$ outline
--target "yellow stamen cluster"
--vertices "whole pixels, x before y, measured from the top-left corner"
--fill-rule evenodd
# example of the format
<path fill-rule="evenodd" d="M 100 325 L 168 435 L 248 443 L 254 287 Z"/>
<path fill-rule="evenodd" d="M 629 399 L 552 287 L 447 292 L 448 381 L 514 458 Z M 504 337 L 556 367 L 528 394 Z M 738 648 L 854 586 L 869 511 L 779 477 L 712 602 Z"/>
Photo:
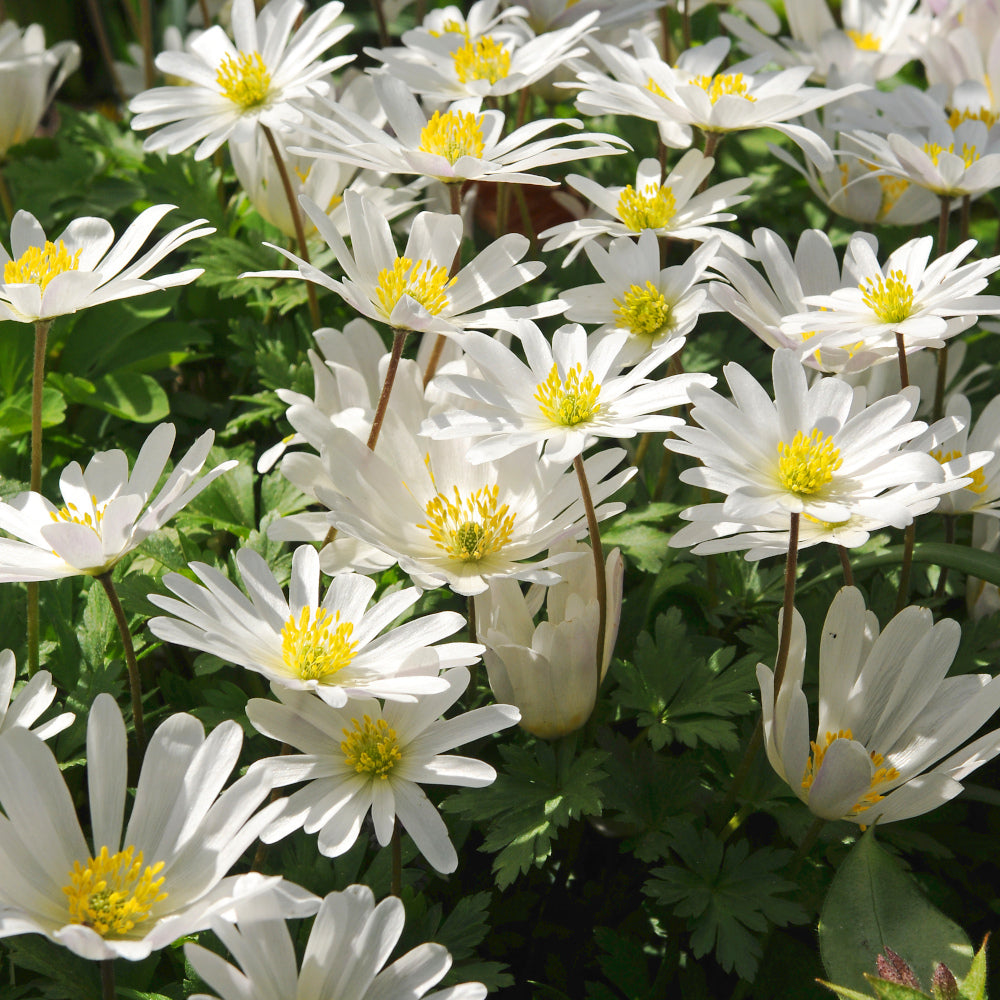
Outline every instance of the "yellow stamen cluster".
<path fill-rule="evenodd" d="M 435 545 L 454 558 L 464 562 L 476 562 L 501 550 L 511 540 L 516 515 L 508 513 L 508 504 L 499 504 L 499 488 L 495 485 L 478 489 L 468 497 L 463 498 L 457 487 L 453 487 L 453 500 L 440 491 L 425 507 L 426 523 L 416 525 L 428 532 Z"/>
<path fill-rule="evenodd" d="M 103 516 L 103 505 L 98 507 L 96 495 L 92 495 L 91 500 L 94 507 L 94 516 L 87 512 L 81 513 L 75 504 L 69 503 L 64 507 L 55 512 L 50 512 L 50 518 L 57 523 L 61 522 L 76 523 L 89 527 L 99 535 Z"/>
<path fill-rule="evenodd" d="M 904 178 L 887 175 L 879 175 L 878 180 L 881 189 L 882 199 L 878 215 L 879 219 L 883 219 L 895 205 L 903 194 L 910 186 L 910 182 Z"/>
<path fill-rule="evenodd" d="M 462 156 L 481 157 L 484 149 L 483 133 L 476 116 L 470 112 L 449 111 L 442 115 L 436 110 L 427 124 L 421 131 L 419 151 L 442 156 L 452 165 Z"/>
<path fill-rule="evenodd" d="M 489 36 L 483 36 L 474 41 L 470 39 L 467 43 L 455 51 L 452 56 L 457 78 L 460 84 L 475 80 L 487 80 L 491 85 L 509 76 L 511 57 L 506 48 Z"/>
<path fill-rule="evenodd" d="M 749 94 L 749 88 L 741 73 L 733 74 L 717 74 L 711 77 L 706 75 L 696 76 L 690 82 L 706 91 L 712 104 L 716 103 L 722 96 L 736 96 L 741 97 L 750 102 L 755 102 L 756 98 Z"/>
<path fill-rule="evenodd" d="M 1000 115 L 989 107 L 984 106 L 977 109 L 966 108 L 962 109 L 953 109 L 949 115 L 949 125 L 954 130 L 961 123 L 968 120 L 975 120 L 982 121 L 988 128 L 992 128 L 1000 119 Z"/>
<path fill-rule="evenodd" d="M 281 632 L 282 653 L 283 661 L 290 674 L 302 680 L 323 680 L 337 673 L 351 662 L 357 650 L 358 642 L 352 642 L 353 625 L 350 621 L 341 622 L 339 610 L 333 616 L 325 609 L 315 609 L 303 608 L 297 622 L 294 615 L 290 615 Z"/>
<path fill-rule="evenodd" d="M 816 429 L 808 437 L 797 431 L 790 445 L 781 440 L 778 445 L 778 479 L 783 487 L 798 496 L 810 496 L 817 493 L 832 480 L 834 474 L 842 463 L 839 451 L 834 444 L 832 437 Z"/>
<path fill-rule="evenodd" d="M 663 90 L 651 76 L 646 85 L 646 89 L 656 95 L 665 98 L 667 96 Z"/>
<path fill-rule="evenodd" d="M 80 248 L 71 255 L 61 239 L 56 245 L 46 240 L 44 247 L 29 247 L 16 261 L 10 260 L 4 266 L 4 283 L 14 283 L 37 284 L 43 293 L 51 280 L 59 274 L 79 269 Z"/>
<path fill-rule="evenodd" d="M 955 149 L 954 142 L 945 147 L 935 143 L 924 143 L 923 150 L 936 167 L 939 162 L 940 156 L 944 153 L 955 155 Z M 970 167 L 980 156 L 975 145 L 963 144 L 960 154 L 966 168 Z"/>
<path fill-rule="evenodd" d="M 620 299 L 613 299 L 615 306 L 614 316 L 619 327 L 627 329 L 634 335 L 651 341 L 673 326 L 672 308 L 664 296 L 654 284 L 647 280 L 643 288 L 633 283 Z"/>
<path fill-rule="evenodd" d="M 340 746 L 348 764 L 358 773 L 382 780 L 387 780 L 390 773 L 401 758 L 396 731 L 392 729 L 384 719 L 379 719 L 375 722 L 366 714 L 361 722 L 352 717 L 353 731 L 344 728 L 342 731 L 345 737 Z"/>
<path fill-rule="evenodd" d="M 980 495 L 987 490 L 988 484 L 981 468 L 980 468 L 965 474 L 973 480 L 968 484 L 963 488 Z M 935 450 L 930 453 L 933 458 L 943 465 L 948 462 L 961 458 L 963 454 L 961 450 L 951 450 L 946 453 L 941 450 Z"/>
<path fill-rule="evenodd" d="M 582 366 L 578 363 L 567 372 L 565 379 L 561 379 L 558 372 L 558 366 L 554 364 L 546 380 L 537 386 L 534 396 L 544 417 L 557 425 L 571 427 L 590 421 L 600 409 L 598 401 L 601 388 L 600 384 L 595 384 L 593 372 L 589 372 L 581 379 Z"/>
<path fill-rule="evenodd" d="M 216 81 L 221 93 L 244 111 L 259 107 L 267 102 L 270 90 L 271 75 L 259 52 L 241 52 L 237 58 L 226 56 L 222 61 L 217 72 Z"/>
<path fill-rule="evenodd" d="M 634 232 L 640 232 L 644 229 L 658 229 L 667 227 L 676 215 L 676 200 L 670 187 L 651 183 L 645 186 L 641 192 L 637 191 L 630 185 L 626 186 L 620 194 L 617 208 L 619 216 L 624 224 Z"/>
<path fill-rule="evenodd" d="M 448 272 L 444 267 L 427 260 L 414 261 L 405 257 L 397 257 L 390 269 L 382 269 L 378 274 L 376 286 L 377 295 L 387 317 L 391 314 L 399 299 L 405 294 L 417 301 L 432 315 L 438 315 L 448 304 L 447 289 L 456 279 L 449 279 Z"/>
<path fill-rule="evenodd" d="M 895 767 L 884 767 L 884 756 L 873 751 L 869 755 L 874 768 L 870 781 L 869 791 L 862 796 L 852 807 L 848 815 L 857 815 L 884 798 L 876 789 L 897 779 L 899 774 Z M 811 741 L 811 754 L 803 775 L 801 786 L 804 790 L 810 789 L 821 768 L 826 753 L 832 744 L 841 739 L 853 740 L 853 732 L 849 729 L 827 732 L 823 741 Z"/>
<path fill-rule="evenodd" d="M 167 898 L 168 894 L 159 892 L 165 878 L 155 878 L 165 865 L 162 861 L 143 867 L 143 853 L 131 846 L 110 856 L 105 845 L 96 857 L 88 858 L 84 865 L 77 861 L 69 875 L 69 884 L 62 888 L 67 897 L 71 924 L 87 925 L 102 936 L 124 936 L 147 919 L 155 904 Z"/>
<path fill-rule="evenodd" d="M 803 514 L 803 519 L 819 526 L 826 531 L 832 531 L 838 528 L 846 526 L 850 523 L 850 518 L 837 522 L 831 522 L 825 521 L 807 514 Z"/>
<path fill-rule="evenodd" d="M 468 26 L 464 23 L 453 19 L 449 19 L 444 22 L 441 31 L 432 30 L 429 32 L 432 37 L 440 37 L 445 34 L 458 34 L 467 39 L 469 38 L 469 31 Z"/>
<path fill-rule="evenodd" d="M 853 29 L 850 29 L 845 32 L 859 50 L 876 52 L 881 50 L 881 38 L 869 32 L 863 33 Z"/>
<path fill-rule="evenodd" d="M 915 293 L 903 270 L 893 270 L 885 279 L 881 274 L 876 278 L 867 278 L 859 285 L 864 303 L 873 311 L 880 322 L 895 325 L 901 323 L 910 316 Z"/>

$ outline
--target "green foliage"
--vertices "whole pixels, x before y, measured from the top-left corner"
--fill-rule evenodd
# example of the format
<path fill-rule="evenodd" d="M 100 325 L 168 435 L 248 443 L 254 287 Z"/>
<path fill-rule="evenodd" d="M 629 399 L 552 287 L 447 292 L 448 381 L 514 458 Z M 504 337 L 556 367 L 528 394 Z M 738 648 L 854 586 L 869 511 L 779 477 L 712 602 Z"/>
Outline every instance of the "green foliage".
<path fill-rule="evenodd" d="M 671 908 L 677 916 L 687 918 L 693 955 L 698 959 L 712 951 L 721 966 L 747 980 L 754 978 L 762 953 L 759 935 L 766 931 L 769 922 L 777 926 L 802 922 L 809 917 L 800 904 L 781 897 L 797 890 L 796 884 L 778 874 L 788 862 L 792 852 L 766 848 L 751 852 L 747 841 L 742 840 L 727 846 L 709 831 L 698 832 L 693 825 L 685 824 L 678 828 L 671 846 L 682 864 L 654 869 L 643 890 L 660 903 Z"/>

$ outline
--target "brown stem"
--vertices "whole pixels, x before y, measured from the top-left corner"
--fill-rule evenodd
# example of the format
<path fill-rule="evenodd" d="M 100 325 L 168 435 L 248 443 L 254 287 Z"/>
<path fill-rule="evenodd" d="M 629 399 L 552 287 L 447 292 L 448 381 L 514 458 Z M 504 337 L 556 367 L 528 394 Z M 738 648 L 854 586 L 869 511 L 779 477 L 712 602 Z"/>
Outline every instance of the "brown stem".
<path fill-rule="evenodd" d="M 111 571 L 107 570 L 97 576 L 109 600 L 121 637 L 129 678 L 134 727 L 136 738 L 141 753 L 145 751 L 146 739 L 142 701 L 141 683 L 135 651 L 126 616 L 113 583 Z"/>
<path fill-rule="evenodd" d="M 437 370 L 447 339 L 444 334 L 437 334 L 427 365 L 423 378 L 423 389 L 427 387 Z M 465 184 L 448 184 L 451 214 L 457 215 L 461 220 L 463 195 Z M 460 268 L 463 236 L 459 243 L 453 258 L 449 275 L 454 278 Z"/>
<path fill-rule="evenodd" d="M 897 349 L 900 378 L 902 388 L 907 388 L 910 384 L 908 372 L 908 367 L 903 336 L 897 332 L 895 338 Z"/>
<path fill-rule="evenodd" d="M 278 170 L 285 195 L 289 206 L 302 259 L 308 264 L 310 260 L 305 232 L 299 205 L 294 193 L 289 175 L 281 152 L 270 128 L 262 124 L 262 129 Z M 306 285 L 311 321 L 314 329 L 320 328 L 321 320 L 315 287 L 312 281 L 307 279 Z"/>
<path fill-rule="evenodd" d="M 897 598 L 895 613 L 899 613 L 906 607 L 909 595 L 910 580 L 915 540 L 915 521 L 911 521 L 905 530 L 904 539 L 904 549 L 899 588 Z"/>
<path fill-rule="evenodd" d="M 146 89 L 152 88 L 155 80 L 153 33 L 152 13 L 150 0 L 140 0 L 140 37 L 143 53 L 144 82 Z"/>
<path fill-rule="evenodd" d="M 120 102 L 125 103 L 128 98 L 115 65 L 114 59 L 102 17 L 99 0 L 87 0 L 88 10 L 96 39 L 115 91 Z"/>
<path fill-rule="evenodd" d="M 854 579 L 848 551 L 842 544 L 837 546 L 844 577 L 845 586 L 854 586 Z"/>
<path fill-rule="evenodd" d="M 604 555 L 596 513 L 588 483 L 582 455 L 577 455 L 574 459 L 574 469 L 577 476 L 586 513 L 594 564 L 599 614 L 598 623 L 594 712 L 596 708 L 602 680 L 604 661 L 604 650 L 607 625 L 608 602 L 606 573 Z"/>
<path fill-rule="evenodd" d="M 102 991 L 102 1000 L 115 1000 L 116 996 L 116 985 L 114 965 L 114 959 L 100 959 Z"/>
<path fill-rule="evenodd" d="M 782 618 L 778 652 L 776 660 L 774 676 L 774 698 L 777 699 L 786 668 L 791 640 L 797 568 L 797 554 L 799 537 L 800 513 L 794 511 L 790 516 L 789 542 L 786 562 L 785 579 Z"/>
<path fill-rule="evenodd" d="M 523 87 L 520 92 L 515 122 L 514 130 L 524 125 L 526 119 L 530 96 L 531 92 L 529 87 Z"/>
<path fill-rule="evenodd" d="M 951 200 L 949 196 L 943 195 L 939 197 L 939 212 L 937 242 L 937 255 L 940 256 L 947 252 L 948 246 L 948 237 Z"/>
<path fill-rule="evenodd" d="M 383 6 L 382 0 L 372 0 L 372 5 L 376 18 L 380 43 L 382 49 L 388 47 L 390 43 L 390 36 Z"/>
<path fill-rule="evenodd" d="M 12 222 L 15 212 L 14 202 L 4 175 L 0 168 L 0 203 L 9 222 Z M 4 163 L 0 163 L 1 169 Z"/>
<path fill-rule="evenodd" d="M 203 27 L 206 29 L 212 25 L 212 19 L 208 7 L 207 0 L 198 0 L 203 22 Z"/>
<path fill-rule="evenodd" d="M 447 339 L 444 334 L 438 334 L 432 349 L 423 378 L 423 386 L 425 389 L 433 377 L 440 362 Z"/>
<path fill-rule="evenodd" d="M 40 494 L 41 488 L 43 448 L 43 436 L 42 417 L 47 336 L 52 320 L 38 320 L 35 324 L 31 414 L 30 475 L 29 490 Z M 39 649 L 40 641 L 39 588 L 37 582 L 27 583 L 27 636 L 29 676 L 34 676 L 39 667 L 40 657 Z"/>
<path fill-rule="evenodd" d="M 381 430 L 402 352 L 409 330 L 394 328 L 392 350 L 384 381 L 374 417 L 367 445 L 370 450 L 374 450 Z"/>

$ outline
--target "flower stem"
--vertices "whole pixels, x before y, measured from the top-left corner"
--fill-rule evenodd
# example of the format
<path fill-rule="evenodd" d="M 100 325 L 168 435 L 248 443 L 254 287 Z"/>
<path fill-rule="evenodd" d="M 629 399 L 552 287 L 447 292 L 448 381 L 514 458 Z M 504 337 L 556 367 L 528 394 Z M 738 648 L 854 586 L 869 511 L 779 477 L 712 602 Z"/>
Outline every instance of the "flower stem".
<path fill-rule="evenodd" d="M 88 9 L 91 22 L 101 54 L 119 100 L 124 104 L 128 99 L 116 67 L 104 23 L 99 0 L 87 0 Z M 130 6 L 126 3 L 126 9 Z"/>
<path fill-rule="evenodd" d="M 909 596 L 910 580 L 916 529 L 914 520 L 905 528 L 904 541 L 904 548 L 899 587 L 895 611 L 896 614 L 900 613 L 906 606 Z"/>
<path fill-rule="evenodd" d="M 116 996 L 116 984 L 114 966 L 114 959 L 102 959 L 100 962 L 101 972 L 102 994 L 102 1000 L 115 1000 Z"/>
<path fill-rule="evenodd" d="M 42 421 L 42 412 L 47 336 L 52 321 L 39 320 L 35 324 L 35 336 L 32 385 L 30 479 L 29 487 L 32 492 L 41 493 L 42 458 L 43 454 L 42 441 L 43 434 Z M 40 624 L 39 619 L 39 586 L 37 582 L 27 583 L 27 636 L 29 676 L 34 676 L 39 667 Z"/>
<path fill-rule="evenodd" d="M 397 897 L 401 897 L 402 879 L 402 858 L 400 826 L 397 820 L 393 830 L 391 841 L 392 863 L 391 886 L 390 893 Z"/>
<path fill-rule="evenodd" d="M 849 553 L 846 547 L 842 545 L 837 546 L 844 577 L 845 586 L 854 586 L 854 579 L 849 557 Z"/>
<path fill-rule="evenodd" d="M 141 753 L 145 750 L 146 738 L 142 702 L 141 684 L 136 656 L 126 616 L 113 583 L 111 571 L 107 570 L 97 576 L 110 602 L 122 640 L 124 653 L 129 676 L 134 727 L 137 741 Z"/>
<path fill-rule="evenodd" d="M 910 384 L 908 372 L 908 367 L 903 336 L 897 332 L 895 338 L 897 349 L 898 361 L 900 376 L 901 388 L 907 388 Z"/>
<path fill-rule="evenodd" d="M 437 333 L 427 364 L 423 379 L 423 385 L 425 389 L 436 372 L 446 343 L 446 335 Z M 449 194 L 451 214 L 457 215 L 461 220 L 463 195 L 467 184 L 447 184 Z M 453 259 L 449 273 L 450 277 L 454 277 L 460 268 L 463 236 L 460 240 Z"/>
<path fill-rule="evenodd" d="M 402 352 L 409 330 L 393 328 L 393 344 L 390 358 L 367 444 L 369 450 L 374 450 L 381 430 Z"/>
<path fill-rule="evenodd" d="M 372 0 L 372 5 L 376 18 L 380 43 L 380 47 L 385 48 L 389 46 L 391 40 L 382 0 Z"/>
<path fill-rule="evenodd" d="M 146 89 L 152 88 L 155 80 L 153 35 L 152 13 L 150 0 L 140 0 L 140 37 L 143 53 L 144 84 Z"/>
<path fill-rule="evenodd" d="M 940 419 L 943 414 L 944 391 L 945 393 L 948 346 L 946 342 L 943 347 L 936 351 L 937 367 L 934 402 L 932 414 L 934 420 Z M 950 196 L 941 196 L 938 226 L 937 251 L 939 256 L 947 252 L 951 202 Z M 963 212 L 967 203 L 963 199 Z"/>
<path fill-rule="evenodd" d="M 596 656 L 595 701 L 593 711 L 596 711 L 603 676 L 605 639 L 607 627 L 607 615 L 608 607 L 606 570 L 603 550 L 597 518 L 581 454 L 574 457 L 574 469 L 577 475 L 586 514 L 594 563 L 596 588 L 599 611 Z"/>
<path fill-rule="evenodd" d="M 13 200 L 5 178 L 0 168 L 0 200 L 5 214 L 8 221 L 12 222 L 15 211 Z"/>
<path fill-rule="evenodd" d="M 295 196 L 285 162 L 271 129 L 265 125 L 261 125 L 265 137 L 275 162 L 289 206 L 302 259 L 308 264 L 310 260 L 305 232 L 299 205 Z M 306 285 L 311 321 L 314 329 L 320 327 L 321 321 L 316 291 L 313 281 L 306 280 Z"/>
<path fill-rule="evenodd" d="M 206 30 L 211 26 L 212 22 L 207 3 L 207 0 L 198 0 L 203 22 L 203 26 Z"/>
<path fill-rule="evenodd" d="M 940 567 L 938 582 L 934 594 L 935 598 L 942 599 L 945 597 L 948 577 L 949 573 L 949 567 L 945 565 Z M 945 539 L 945 544 L 953 544 L 955 540 L 955 516 L 948 513 L 943 516 Z"/>
<path fill-rule="evenodd" d="M 796 873 L 818 840 L 819 836 L 827 821 L 821 817 L 816 817 L 803 838 L 789 863 L 789 874 Z"/>
<path fill-rule="evenodd" d="M 797 568 L 797 553 L 799 537 L 800 514 L 794 511 L 790 516 L 789 542 L 786 563 L 783 605 L 780 638 L 774 676 L 774 696 L 777 700 L 786 667 L 791 639 Z"/>

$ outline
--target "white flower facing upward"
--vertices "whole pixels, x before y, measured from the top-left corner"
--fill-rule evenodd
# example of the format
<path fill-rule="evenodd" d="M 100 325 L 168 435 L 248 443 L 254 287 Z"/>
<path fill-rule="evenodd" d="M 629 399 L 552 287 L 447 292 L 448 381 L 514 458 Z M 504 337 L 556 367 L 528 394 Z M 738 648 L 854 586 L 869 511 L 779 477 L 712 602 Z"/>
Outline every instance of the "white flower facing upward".
<path fill-rule="evenodd" d="M 336 576 L 321 601 L 319 555 L 312 546 L 301 546 L 294 551 L 289 595 L 285 596 L 263 558 L 250 549 L 241 549 L 235 558 L 250 600 L 218 570 L 197 562 L 190 565 L 203 586 L 177 574 L 166 574 L 163 584 L 181 600 L 151 593 L 149 600 L 175 617 L 153 617 L 148 626 L 160 639 L 206 651 L 264 675 L 276 685 L 315 693 L 332 706 L 341 707 L 352 697 L 379 697 L 411 702 L 447 687 L 438 675 L 443 668 L 474 663 L 482 647 L 468 643 L 432 644 L 466 625 L 461 614 L 442 612 L 414 619 L 385 632 L 389 625 L 418 601 L 419 591 L 412 587 L 385 596 L 368 608 L 376 585 L 370 578 L 354 574 Z"/>
<path fill-rule="evenodd" d="M 945 477 L 940 464 L 928 454 L 902 447 L 927 428 L 923 422 L 912 421 L 919 393 L 912 388 L 864 407 L 864 390 L 855 390 L 835 377 L 820 378 L 808 387 L 804 370 L 790 350 L 778 350 L 772 362 L 774 401 L 751 374 L 733 362 L 723 368 L 733 398 L 731 402 L 710 389 L 693 386 L 691 420 L 701 426 L 681 425 L 665 443 L 669 449 L 698 458 L 704 465 L 683 470 L 681 481 L 727 494 L 721 513 L 735 521 L 752 521 L 771 512 L 798 513 L 829 523 L 848 520 L 863 499 L 871 504 L 888 491 L 901 485 L 941 483 Z M 899 506 L 886 502 L 886 523 L 896 523 Z"/>
<path fill-rule="evenodd" d="M 154 88 L 136 96 L 128 106 L 135 114 L 130 125 L 137 130 L 159 128 L 144 141 L 144 149 L 177 153 L 198 142 L 195 159 L 205 159 L 230 138 L 240 142 L 251 139 L 259 124 L 276 129 L 284 121 L 296 122 L 302 117 L 291 102 L 310 96 L 313 87 L 325 91 L 329 85 L 322 79 L 354 57 L 346 56 L 320 61 L 321 55 L 351 30 L 351 24 L 336 22 L 343 9 L 343 2 L 327 2 L 307 18 L 297 30 L 294 24 L 307 8 L 306 0 L 272 0 L 256 15 L 254 0 L 233 0 L 232 27 L 236 45 L 219 25 L 211 27 L 192 41 L 189 52 L 162 52 L 155 60 L 157 68 L 166 75 L 189 81 L 189 85 Z"/>
<path fill-rule="evenodd" d="M 421 433 L 437 438 L 479 438 L 466 455 L 473 464 L 489 461 L 528 447 L 556 462 L 570 462 L 600 437 L 625 438 L 641 433 L 667 431 L 683 423 L 682 418 L 659 412 L 688 403 L 691 385 L 714 386 L 715 377 L 703 374 L 680 374 L 653 380 L 646 377 L 684 346 L 684 338 L 675 338 L 648 352 L 637 365 L 622 374 L 622 355 L 628 345 L 628 334 L 622 332 L 606 335 L 591 346 L 583 328 L 577 324 L 560 327 L 554 334 L 551 345 L 534 322 L 523 321 L 514 327 L 528 363 L 521 362 L 512 350 L 488 335 L 468 331 L 461 344 L 487 379 L 456 375 L 439 375 L 437 385 L 470 401 L 468 409 L 434 413 L 422 426 Z"/>
<path fill-rule="evenodd" d="M 42 25 L 33 24 L 21 30 L 14 21 L 6 20 L 0 26 L 0 92 L 4 95 L 0 113 L 0 162 L 4 159 L 10 147 L 24 142 L 33 136 L 45 112 L 65 78 L 80 65 L 80 47 L 74 42 L 61 42 L 46 50 Z"/>
<path fill-rule="evenodd" d="M 874 613 L 866 611 L 860 591 L 848 586 L 837 593 L 824 622 L 819 658 L 819 715 L 815 740 L 809 741 L 809 709 L 802 685 L 806 643 L 804 622 L 796 611 L 787 670 L 776 698 L 771 669 L 758 664 L 766 751 L 772 767 L 816 816 L 829 820 L 843 819 L 862 825 L 895 822 L 928 812 L 962 792 L 961 779 L 1000 752 L 1000 730 L 993 731 L 957 750 L 1000 708 L 1000 679 L 982 673 L 945 678 L 959 645 L 962 629 L 950 618 L 934 624 L 931 610 L 911 605 L 895 616 L 881 633 Z"/>
<path fill-rule="evenodd" d="M 0 538 L 0 582 L 49 580 L 74 575 L 98 576 L 110 569 L 125 555 L 162 526 L 215 479 L 238 464 L 235 460 L 224 462 L 199 479 L 198 475 L 207 458 L 215 436 L 212 430 L 201 435 L 174 468 L 155 498 L 150 500 L 169 456 L 176 432 L 172 424 L 160 424 L 148 435 L 140 450 L 130 474 L 126 454 L 118 449 L 95 454 L 84 470 L 74 461 L 61 472 L 60 488 L 65 505 L 61 509 L 36 492 L 21 493 L 5 504 L 0 501 L 0 528 L 17 538 Z"/>
<path fill-rule="evenodd" d="M 331 892 L 322 901 L 305 948 L 300 971 L 297 965 L 293 941 L 286 924 L 269 899 L 252 899 L 238 905 L 236 925 L 217 919 L 211 924 L 214 932 L 238 964 L 238 968 L 215 953 L 193 943 L 184 944 L 185 958 L 222 1000 L 268 1000 L 278 997 L 297 1000 L 326 1000 L 349 996 L 351 1000 L 418 1000 L 447 973 L 452 959 L 445 946 L 433 942 L 418 945 L 383 970 L 403 931 L 405 916 L 402 900 L 392 895 L 375 904 L 373 893 L 366 885 L 352 885 L 342 892 Z M 481 983 L 465 983 L 427 995 L 426 1000 L 484 1000 L 487 990 Z M 216 1000 L 213 996 L 195 993 L 189 1000 Z"/>
<path fill-rule="evenodd" d="M 202 274 L 202 268 L 147 278 L 147 272 L 180 246 L 193 239 L 216 232 L 214 227 L 201 226 L 206 220 L 198 219 L 171 231 L 137 259 L 133 260 L 161 219 L 176 206 L 158 205 L 143 210 L 115 244 L 113 227 L 105 220 L 87 216 L 72 221 L 55 241 L 49 241 L 36 218 L 24 210 L 17 211 L 11 224 L 10 253 L 0 245 L 0 262 L 3 266 L 3 279 L 0 285 L 0 319 L 30 322 L 44 321 L 103 303 L 189 283 Z"/>
<path fill-rule="evenodd" d="M 239 757 L 243 734 L 237 722 L 224 722 L 206 738 L 201 723 L 186 713 L 173 715 L 158 727 L 146 751 L 127 826 L 124 822 L 127 787 L 126 731 L 119 709 L 110 695 L 100 694 L 91 708 L 87 732 L 87 785 L 92 841 L 86 840 L 56 758 L 37 735 L 19 727 L 0 735 L 0 856 L 5 874 L 0 891 L 0 937 L 37 932 L 89 960 L 123 958 L 137 962 L 181 937 L 206 928 L 212 915 L 229 908 L 236 897 L 279 890 L 286 915 L 314 912 L 309 893 L 280 880 L 255 875 L 224 877 L 280 809 L 276 803 L 257 812 L 271 787 L 258 776 L 240 778 L 223 793 L 223 788 Z"/>
<path fill-rule="evenodd" d="M 247 715 L 254 727 L 269 737 L 302 750 L 304 754 L 262 759 L 251 766 L 248 776 L 264 777 L 277 788 L 307 780 L 305 786 L 281 801 L 283 812 L 261 835 L 265 843 L 272 843 L 302 827 L 306 833 L 319 832 L 318 849 L 326 857 L 338 857 L 353 845 L 370 810 L 376 837 L 381 846 L 389 844 L 397 817 L 427 861 L 440 873 L 454 872 L 459 862 L 444 821 L 419 785 L 446 784 L 480 788 L 493 782 L 497 774 L 492 767 L 478 760 L 441 753 L 518 723 L 519 711 L 511 705 L 489 705 L 446 720 L 439 719 L 459 698 L 469 682 L 468 670 L 458 666 L 442 675 L 448 686 L 445 691 L 424 696 L 415 705 L 353 698 L 344 708 L 335 708 L 305 693 L 279 688 L 273 690 L 280 702 L 254 698 L 247 704 Z"/>
<path fill-rule="evenodd" d="M 52 682 L 51 674 L 46 670 L 38 671 L 20 690 L 11 702 L 11 698 L 16 678 L 16 664 L 13 652 L 9 648 L 0 652 L 0 735 L 15 727 L 27 728 L 44 741 L 71 726 L 76 714 L 69 712 L 63 713 L 31 729 L 33 725 L 52 703 L 56 694 L 56 689 Z"/>

